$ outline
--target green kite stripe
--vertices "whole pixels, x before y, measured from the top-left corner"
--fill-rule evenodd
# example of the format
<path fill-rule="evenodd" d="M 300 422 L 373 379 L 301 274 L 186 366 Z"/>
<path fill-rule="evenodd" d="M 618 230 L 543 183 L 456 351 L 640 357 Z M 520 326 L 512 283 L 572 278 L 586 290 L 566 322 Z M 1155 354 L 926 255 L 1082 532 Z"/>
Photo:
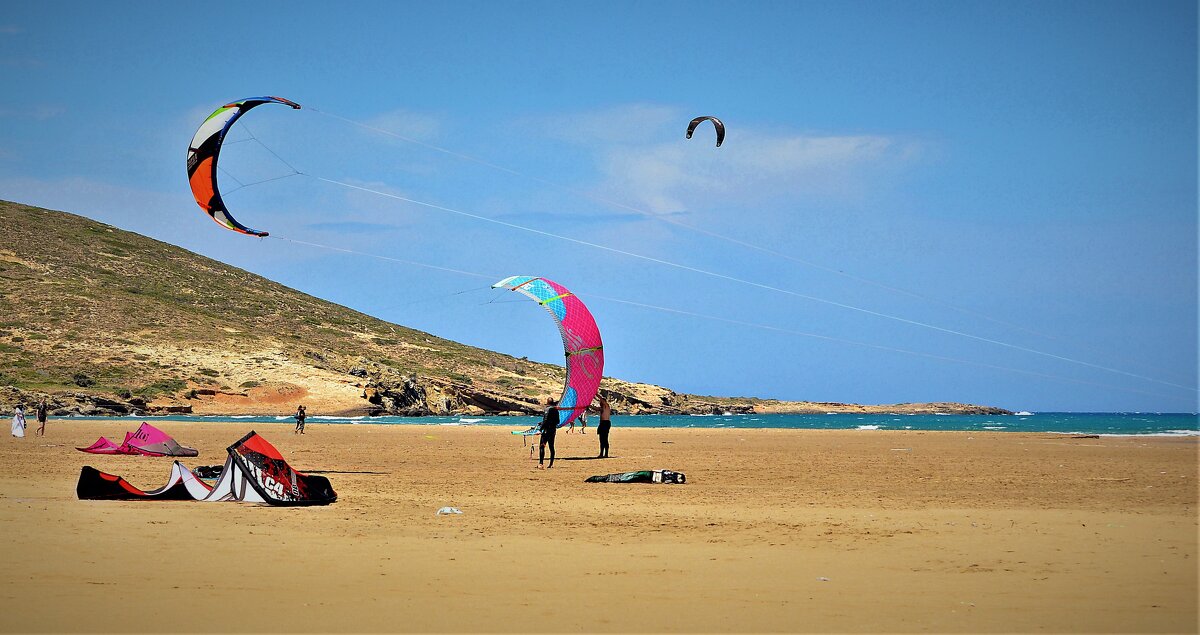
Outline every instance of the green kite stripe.
<path fill-rule="evenodd" d="M 544 305 L 555 300 L 558 300 L 563 298 L 572 296 L 572 293 L 565 293 L 543 300 L 539 301 L 539 304 Z"/>

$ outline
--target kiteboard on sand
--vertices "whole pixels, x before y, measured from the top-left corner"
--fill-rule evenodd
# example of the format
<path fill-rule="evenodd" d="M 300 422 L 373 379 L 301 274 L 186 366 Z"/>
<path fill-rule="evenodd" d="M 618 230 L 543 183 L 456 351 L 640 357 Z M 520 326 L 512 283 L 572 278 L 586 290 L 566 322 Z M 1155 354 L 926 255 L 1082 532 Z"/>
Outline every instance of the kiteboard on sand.
<path fill-rule="evenodd" d="M 684 484 L 686 480 L 685 474 L 668 470 L 645 470 L 631 472 L 592 476 L 586 479 L 585 482 L 630 483 Z"/>

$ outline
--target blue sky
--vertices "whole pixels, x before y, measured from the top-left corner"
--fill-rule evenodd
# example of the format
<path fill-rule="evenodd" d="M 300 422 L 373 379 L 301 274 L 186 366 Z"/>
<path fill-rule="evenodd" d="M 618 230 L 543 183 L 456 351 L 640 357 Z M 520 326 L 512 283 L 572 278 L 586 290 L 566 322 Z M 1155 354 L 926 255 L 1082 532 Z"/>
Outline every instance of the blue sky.
<path fill-rule="evenodd" d="M 548 362 L 561 361 L 559 337 L 537 307 L 488 285 L 511 274 L 544 275 L 573 289 L 593 309 L 605 338 L 608 375 L 695 393 L 846 402 L 964 401 L 1027 410 L 1196 411 L 1197 405 L 1197 10 L 1188 2 L 966 2 L 246 3 L 222 7 L 153 2 L 79 3 L 11 3 L 0 20 L 0 197 L 77 213 L 170 242 L 375 316 L 477 346 Z M 240 222 L 273 233 L 263 241 L 222 230 L 198 209 L 186 185 L 186 144 L 205 115 L 229 100 L 267 94 L 293 99 L 305 109 L 264 106 L 248 114 L 227 138 L 222 187 L 303 172 L 229 193 L 226 201 Z M 720 149 L 706 126 L 684 140 L 687 122 L 697 115 L 719 115 L 729 131 Z M 385 196 L 381 192 L 497 221 L 491 222 Z"/>

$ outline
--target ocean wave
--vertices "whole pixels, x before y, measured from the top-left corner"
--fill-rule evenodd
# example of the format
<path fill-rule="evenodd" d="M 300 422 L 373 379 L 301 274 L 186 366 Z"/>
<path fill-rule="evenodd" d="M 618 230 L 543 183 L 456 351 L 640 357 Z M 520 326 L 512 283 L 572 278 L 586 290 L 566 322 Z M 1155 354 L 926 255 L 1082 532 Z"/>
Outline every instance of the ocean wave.
<path fill-rule="evenodd" d="M 881 426 L 879 425 L 867 424 L 856 426 L 855 430 L 879 430 Z"/>

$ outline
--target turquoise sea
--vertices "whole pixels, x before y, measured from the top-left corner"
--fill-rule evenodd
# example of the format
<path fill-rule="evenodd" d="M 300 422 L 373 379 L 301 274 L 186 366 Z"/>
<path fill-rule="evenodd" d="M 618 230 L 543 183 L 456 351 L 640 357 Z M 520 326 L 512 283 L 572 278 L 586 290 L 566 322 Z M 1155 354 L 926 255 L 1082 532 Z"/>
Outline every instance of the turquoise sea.
<path fill-rule="evenodd" d="M 1200 416 L 1192 413 L 1056 413 L 1051 412 L 1008 415 L 809 414 L 681 415 L 613 416 L 613 427 L 822 429 L 837 430 L 919 430 L 1028 432 L 1080 434 L 1200 436 Z M 486 417 L 482 416 L 422 417 L 333 417 L 309 416 L 307 424 L 399 424 L 445 426 L 480 425 L 526 428 L 535 425 L 538 417 Z M 157 417 L 128 417 L 148 421 L 209 421 L 245 424 L 292 422 L 292 416 L 217 416 L 211 417 L 172 415 Z M 73 417 L 69 419 L 108 419 L 112 417 Z"/>

